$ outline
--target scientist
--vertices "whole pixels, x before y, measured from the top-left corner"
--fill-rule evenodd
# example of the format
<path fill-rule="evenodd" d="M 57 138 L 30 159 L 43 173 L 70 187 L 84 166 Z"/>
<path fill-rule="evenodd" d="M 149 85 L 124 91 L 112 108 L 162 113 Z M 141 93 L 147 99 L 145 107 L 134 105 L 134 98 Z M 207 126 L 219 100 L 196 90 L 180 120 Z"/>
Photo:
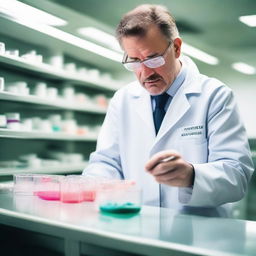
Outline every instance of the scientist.
<path fill-rule="evenodd" d="M 116 179 L 133 179 L 143 190 L 143 204 L 179 209 L 186 207 L 196 207 L 200 210 L 211 209 L 218 210 L 222 216 L 229 213 L 230 203 L 242 199 L 247 190 L 248 183 L 253 171 L 253 166 L 245 130 L 239 115 L 232 91 L 220 81 L 201 74 L 191 59 L 181 55 L 182 40 L 179 35 L 174 19 L 165 7 L 154 5 L 141 5 L 126 14 L 120 22 L 117 28 L 117 38 L 124 51 L 123 65 L 135 74 L 138 81 L 133 82 L 117 91 L 111 101 L 100 133 L 98 138 L 96 151 L 91 154 L 89 165 L 82 173 Z M 171 157 L 170 162 L 161 160 Z"/>

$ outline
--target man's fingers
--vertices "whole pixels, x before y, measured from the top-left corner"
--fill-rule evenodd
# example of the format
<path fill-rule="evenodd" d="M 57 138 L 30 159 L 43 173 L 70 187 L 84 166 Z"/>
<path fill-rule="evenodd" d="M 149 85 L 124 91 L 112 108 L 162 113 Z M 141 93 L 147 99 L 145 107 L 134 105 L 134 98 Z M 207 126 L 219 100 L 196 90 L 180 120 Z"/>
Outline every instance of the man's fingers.
<path fill-rule="evenodd" d="M 152 169 L 151 173 L 153 176 L 157 176 L 166 174 L 166 173 L 174 171 L 175 167 L 175 163 L 173 160 L 172 163 L 161 163 L 157 165 L 154 169 Z"/>
<path fill-rule="evenodd" d="M 160 164 L 162 160 L 163 160 L 171 156 L 175 157 L 179 157 L 179 155 L 176 151 L 172 151 L 168 150 L 169 151 L 162 151 L 156 154 L 146 163 L 145 168 L 148 171 L 152 171 L 152 169 L 156 168 L 158 164 Z"/>
<path fill-rule="evenodd" d="M 179 177 L 179 174 L 180 170 L 178 169 L 175 169 L 168 171 L 154 175 L 155 179 L 159 182 L 168 181 Z"/>
<path fill-rule="evenodd" d="M 169 155 L 170 157 L 170 153 L 168 152 L 164 153 L 166 152 L 159 152 L 161 153 L 156 154 L 149 160 L 145 166 L 145 168 L 148 172 L 149 171 L 153 169 L 158 165 L 160 161 L 168 157 Z"/>

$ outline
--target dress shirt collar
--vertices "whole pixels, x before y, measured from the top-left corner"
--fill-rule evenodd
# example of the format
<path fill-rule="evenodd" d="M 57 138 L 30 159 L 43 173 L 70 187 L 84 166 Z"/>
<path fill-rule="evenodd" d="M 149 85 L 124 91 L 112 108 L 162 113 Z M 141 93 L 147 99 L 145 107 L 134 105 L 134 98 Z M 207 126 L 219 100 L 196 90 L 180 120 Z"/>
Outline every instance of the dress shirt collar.
<path fill-rule="evenodd" d="M 175 79 L 169 88 L 169 89 L 165 92 L 173 98 L 176 93 L 184 81 L 186 76 L 187 70 L 185 63 L 183 61 L 180 71 Z"/>

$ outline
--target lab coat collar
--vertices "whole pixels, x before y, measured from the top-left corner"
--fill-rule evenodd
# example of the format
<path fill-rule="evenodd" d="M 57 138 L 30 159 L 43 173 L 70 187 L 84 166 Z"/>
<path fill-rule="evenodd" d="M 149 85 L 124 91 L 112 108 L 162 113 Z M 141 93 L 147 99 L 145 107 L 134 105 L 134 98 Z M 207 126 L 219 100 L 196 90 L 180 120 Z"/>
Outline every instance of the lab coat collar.
<path fill-rule="evenodd" d="M 150 94 L 137 82 L 133 82 L 131 85 L 130 90 L 131 95 L 135 98 L 134 102 L 136 111 L 140 116 L 147 126 L 148 132 L 155 138 L 152 149 L 154 149 L 154 147 L 168 131 L 174 127 L 177 122 L 181 119 L 190 108 L 190 104 L 187 95 L 193 93 L 200 93 L 201 91 L 199 77 L 199 72 L 196 66 L 190 58 L 186 57 L 182 57 L 181 61 L 188 67 L 185 79 L 181 87 L 180 87 L 168 108 L 159 131 L 156 138 L 155 134 L 151 102 L 150 98 Z"/>
<path fill-rule="evenodd" d="M 140 92 L 140 97 L 136 96 L 134 102 L 136 112 L 140 115 L 141 119 L 144 121 L 147 126 L 147 130 L 152 136 L 153 139 L 155 136 L 155 131 L 153 118 L 151 102 L 150 95 L 145 89 L 144 91 Z"/>
<path fill-rule="evenodd" d="M 175 125 L 186 113 L 191 107 L 190 103 L 188 99 L 188 94 L 197 94 L 201 92 L 201 88 L 199 80 L 199 72 L 196 66 L 192 60 L 188 57 L 182 56 L 180 60 L 187 67 L 186 76 L 184 81 L 182 85 L 177 92 L 172 100 L 171 104 L 169 106 L 162 123 L 154 144 L 153 143 L 152 151 L 158 143 L 164 136 L 168 132 L 172 129 Z"/>

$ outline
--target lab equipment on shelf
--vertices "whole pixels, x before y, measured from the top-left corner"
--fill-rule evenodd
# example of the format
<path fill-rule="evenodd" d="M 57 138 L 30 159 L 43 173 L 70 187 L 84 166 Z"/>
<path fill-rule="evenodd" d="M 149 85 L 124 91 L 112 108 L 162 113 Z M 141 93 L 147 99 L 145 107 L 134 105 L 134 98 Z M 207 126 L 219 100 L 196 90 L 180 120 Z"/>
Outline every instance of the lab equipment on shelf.
<path fill-rule="evenodd" d="M 30 90 L 27 84 L 27 82 L 23 81 L 18 81 L 16 82 L 15 82 L 7 84 L 6 89 L 6 91 L 17 94 L 22 96 L 26 96 L 30 94 Z"/>
<path fill-rule="evenodd" d="M 0 92 L 4 90 L 4 78 L 2 77 L 0 77 Z"/>
<path fill-rule="evenodd" d="M 5 54 L 5 43 L 1 42 L 0 43 L 0 54 Z"/>
<path fill-rule="evenodd" d="M 28 61 L 36 63 L 42 63 L 43 61 L 43 56 L 39 54 L 37 54 L 36 50 L 32 50 L 28 52 L 22 55 L 21 54 L 21 58 L 23 58 L 27 60 Z"/>
<path fill-rule="evenodd" d="M 9 50 L 5 50 L 5 55 L 13 57 L 19 57 L 19 50 L 17 49 L 7 49 Z"/>
<path fill-rule="evenodd" d="M 7 128 L 13 130 L 20 130 L 20 114 L 18 113 L 6 113 L 7 121 Z"/>
<path fill-rule="evenodd" d="M 36 83 L 34 91 L 34 95 L 35 95 L 41 98 L 45 98 L 47 95 L 47 84 L 44 82 L 40 82 Z"/>
<path fill-rule="evenodd" d="M 7 124 L 7 120 L 6 115 L 0 115 L 0 128 L 6 128 Z"/>

